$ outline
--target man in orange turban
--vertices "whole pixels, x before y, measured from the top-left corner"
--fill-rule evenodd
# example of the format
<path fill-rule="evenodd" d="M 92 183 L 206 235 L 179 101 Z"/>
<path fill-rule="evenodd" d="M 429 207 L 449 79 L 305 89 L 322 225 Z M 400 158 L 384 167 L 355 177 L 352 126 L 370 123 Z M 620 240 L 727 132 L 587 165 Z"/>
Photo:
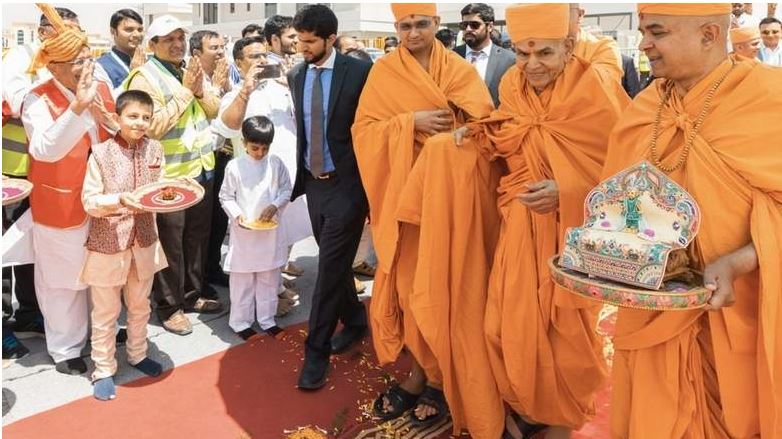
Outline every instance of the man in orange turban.
<path fill-rule="evenodd" d="M 595 413 L 595 394 L 606 379 L 601 337 L 595 332 L 601 304 L 577 297 L 555 286 L 550 279 L 547 261 L 562 249 L 564 230 L 583 223 L 583 202 L 589 190 L 598 183 L 604 160 L 609 133 L 629 99 L 618 81 L 601 73 L 596 65 L 574 54 L 575 40 L 569 33 L 568 4 L 526 4 L 507 7 L 506 14 L 509 34 L 515 46 L 517 62 L 504 76 L 500 85 L 500 107 L 486 123 L 484 132 L 494 146 L 494 154 L 505 162 L 507 172 L 500 181 L 498 206 L 502 221 L 490 279 L 485 328 L 492 368 L 502 396 L 515 413 L 508 418 L 507 434 L 512 437 L 527 437 L 549 426 L 546 438 L 569 438 L 571 430 L 581 428 Z M 483 134 L 478 132 L 474 137 L 479 140 Z"/>
<path fill-rule="evenodd" d="M 570 3 L 570 26 L 569 35 L 575 38 L 575 43 L 574 54 L 591 63 L 596 67 L 596 71 L 602 75 L 621 81 L 624 74 L 621 55 L 616 41 L 610 37 L 603 37 L 599 38 L 581 29 L 585 10 L 581 8 L 579 3 Z"/>
<path fill-rule="evenodd" d="M 730 40 L 734 53 L 752 59 L 757 58 L 761 44 L 761 39 L 760 32 L 758 27 L 746 27 L 742 28 L 730 28 Z"/>
<path fill-rule="evenodd" d="M 503 406 L 488 363 L 483 324 L 489 266 L 496 238 L 497 221 L 494 191 L 498 174 L 490 162 L 485 146 L 470 140 L 458 148 L 451 133 L 454 127 L 489 115 L 493 108 L 490 94 L 474 68 L 460 56 L 434 41 L 440 21 L 434 4 L 392 4 L 401 46 L 375 63 L 362 93 L 353 130 L 353 141 L 363 183 L 369 200 L 373 235 L 378 261 L 371 310 L 374 346 L 381 363 L 393 362 L 404 347 L 413 357 L 413 371 L 407 380 L 390 388 L 375 401 L 375 414 L 382 419 L 392 419 L 413 408 L 412 422 L 417 426 L 429 426 L 443 419 L 450 408 L 455 434 L 466 427 L 473 437 L 495 439 L 502 433 Z"/>
<path fill-rule="evenodd" d="M 31 71 L 45 65 L 53 77 L 34 86 L 24 99 L 22 120 L 29 142 L 30 165 L 28 179 L 34 186 L 29 198 L 33 223 L 34 277 L 37 298 L 44 318 L 47 349 L 56 364 L 56 371 L 66 374 L 82 374 L 88 370 L 81 357 L 81 351 L 87 342 L 89 314 L 87 286 L 81 282 L 81 270 L 86 255 L 84 246 L 90 224 L 80 199 L 91 145 L 109 138 L 116 126 L 110 113 L 114 111 L 114 102 L 106 84 L 93 80 L 93 63 L 86 36 L 75 27 L 64 21 L 52 6 L 38 4 L 53 27 L 53 35 L 44 41 L 31 66 Z"/>
<path fill-rule="evenodd" d="M 713 294 L 707 308 L 688 311 L 654 311 L 619 309 L 614 346 L 611 438 L 782 438 L 782 193 L 782 153 L 779 146 L 782 130 L 777 118 L 782 104 L 782 70 L 767 67 L 752 59 L 727 54 L 730 4 L 668 4 L 638 4 L 642 39 L 639 47 L 648 56 L 656 81 L 635 98 L 611 135 L 604 178 L 647 159 L 694 196 L 704 214 L 699 233 L 688 250 L 697 268 L 704 272 L 704 284 Z"/>

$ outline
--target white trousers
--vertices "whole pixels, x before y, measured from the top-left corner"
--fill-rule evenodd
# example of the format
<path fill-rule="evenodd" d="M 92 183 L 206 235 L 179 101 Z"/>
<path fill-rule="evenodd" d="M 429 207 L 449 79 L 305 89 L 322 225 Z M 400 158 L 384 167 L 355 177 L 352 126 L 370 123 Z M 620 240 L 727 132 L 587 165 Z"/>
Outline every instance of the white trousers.
<path fill-rule="evenodd" d="M 276 325 L 274 318 L 277 310 L 278 297 L 281 268 L 261 272 L 245 273 L 231 272 L 229 278 L 230 303 L 229 325 L 235 332 L 239 332 L 252 326 L 253 322 L 257 320 L 262 330 L 268 329 Z"/>
<path fill-rule="evenodd" d="M 34 270 L 34 279 L 37 299 L 44 319 L 47 349 L 54 361 L 58 362 L 79 357 L 86 344 L 89 328 L 89 300 L 86 289 L 77 290 L 62 288 L 47 287 L 43 279 L 42 269 L 46 269 L 40 264 L 36 264 Z"/>

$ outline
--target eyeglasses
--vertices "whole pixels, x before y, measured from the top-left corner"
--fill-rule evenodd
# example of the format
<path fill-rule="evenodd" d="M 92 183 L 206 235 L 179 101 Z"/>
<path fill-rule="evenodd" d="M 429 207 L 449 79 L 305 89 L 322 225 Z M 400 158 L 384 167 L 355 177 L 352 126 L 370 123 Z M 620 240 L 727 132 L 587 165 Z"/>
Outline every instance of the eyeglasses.
<path fill-rule="evenodd" d="M 91 61 L 93 61 L 93 57 L 89 57 L 85 58 L 82 58 L 76 59 L 72 61 L 62 62 L 52 62 L 52 64 L 67 64 L 80 67 Z"/>
<path fill-rule="evenodd" d="M 459 26 L 461 30 L 466 30 L 468 27 L 473 30 L 477 30 L 481 28 L 484 24 L 484 23 L 477 21 L 462 21 Z"/>
<path fill-rule="evenodd" d="M 251 53 L 246 57 L 252 60 L 256 60 L 261 59 L 266 57 L 266 53 L 261 52 L 257 53 Z"/>
<path fill-rule="evenodd" d="M 399 30 L 405 32 L 411 31 L 414 27 L 418 30 L 424 30 L 428 29 L 431 25 L 433 21 L 427 20 L 421 20 L 411 23 L 407 22 L 399 24 Z"/>
<path fill-rule="evenodd" d="M 780 31 L 778 30 L 765 30 L 760 32 L 764 35 L 775 35 L 780 33 Z"/>

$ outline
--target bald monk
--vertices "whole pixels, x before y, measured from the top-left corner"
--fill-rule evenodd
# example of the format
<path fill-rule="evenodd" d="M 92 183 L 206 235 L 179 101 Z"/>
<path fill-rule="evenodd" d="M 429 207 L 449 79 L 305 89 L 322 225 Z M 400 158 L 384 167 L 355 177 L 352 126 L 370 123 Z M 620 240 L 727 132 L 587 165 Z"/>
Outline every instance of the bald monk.
<path fill-rule="evenodd" d="M 455 434 L 467 427 L 472 437 L 496 439 L 502 432 L 503 406 L 488 363 L 483 324 L 489 266 L 496 238 L 497 222 L 494 191 L 499 174 L 488 160 L 488 150 L 470 140 L 456 147 L 452 130 L 466 122 L 489 116 L 493 108 L 491 96 L 474 68 L 469 63 L 434 39 L 440 21 L 435 4 L 392 4 L 401 45 L 397 50 L 380 59 L 371 71 L 360 100 L 353 131 L 354 145 L 363 183 L 369 200 L 372 229 L 378 260 L 371 312 L 374 345 L 381 364 L 394 361 L 404 347 L 414 357 L 410 378 L 384 392 L 375 402 L 375 416 L 390 420 L 413 408 L 412 422 L 417 426 L 429 426 L 443 419 L 450 408 Z"/>
<path fill-rule="evenodd" d="M 639 24 L 643 37 L 639 47 L 650 58 L 653 75 L 659 79 L 634 99 L 611 135 L 604 177 L 610 176 L 643 160 L 649 160 L 694 196 L 704 214 L 700 230 L 688 252 L 704 275 L 704 286 L 714 293 L 705 309 L 669 312 L 619 309 L 614 346 L 611 436 L 615 438 L 782 438 L 782 263 L 782 153 L 779 146 L 782 130 L 777 118 L 782 104 L 782 70 L 767 67 L 755 60 L 726 54 L 730 4 L 667 4 L 638 4 Z"/>
<path fill-rule="evenodd" d="M 761 38 L 759 28 L 754 26 L 749 27 L 731 28 L 729 31 L 731 45 L 735 54 L 748 58 L 753 59 L 757 58 L 761 45 Z"/>
<path fill-rule="evenodd" d="M 567 4 L 526 4 L 506 8 L 508 30 L 516 51 L 516 65 L 508 70 L 500 84 L 500 107 L 485 124 L 485 131 L 495 148 L 494 154 L 502 158 L 508 171 L 500 181 L 498 206 L 503 220 L 491 274 L 485 326 L 492 369 L 503 397 L 515 413 L 507 421 L 507 437 L 527 437 L 549 426 L 546 438 L 569 437 L 571 430 L 581 428 L 595 413 L 595 393 L 605 381 L 607 374 L 602 353 L 602 340 L 595 331 L 601 304 L 574 295 L 555 286 L 550 279 L 547 261 L 561 250 L 565 228 L 583 223 L 583 202 L 589 190 L 598 183 L 607 148 L 608 135 L 629 99 L 618 81 L 602 76 L 594 65 L 573 54 L 575 41 L 568 33 L 569 13 Z"/>
<path fill-rule="evenodd" d="M 581 28 L 585 12 L 579 3 L 570 3 L 570 24 L 569 35 L 575 38 L 575 43 L 574 54 L 595 65 L 597 71 L 602 75 L 613 78 L 620 82 L 624 74 L 621 56 L 617 43 L 612 37 L 597 37 L 585 31 Z"/>

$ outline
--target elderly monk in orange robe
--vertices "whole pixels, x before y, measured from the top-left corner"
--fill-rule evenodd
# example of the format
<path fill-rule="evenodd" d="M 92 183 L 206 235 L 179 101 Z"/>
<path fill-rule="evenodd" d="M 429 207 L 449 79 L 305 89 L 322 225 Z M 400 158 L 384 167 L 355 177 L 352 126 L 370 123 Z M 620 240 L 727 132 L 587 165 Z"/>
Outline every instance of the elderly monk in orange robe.
<path fill-rule="evenodd" d="M 490 161 L 488 147 L 469 140 L 457 148 L 452 131 L 466 122 L 489 116 L 493 108 L 491 97 L 474 68 L 454 52 L 446 49 L 434 37 L 440 21 L 434 4 L 392 4 L 401 46 L 375 63 L 361 96 L 353 130 L 354 147 L 369 202 L 373 236 L 379 262 L 371 306 L 371 320 L 375 349 L 382 364 L 394 361 L 404 347 L 415 358 L 410 378 L 382 394 L 375 403 L 375 414 L 382 419 L 392 419 L 413 408 L 412 424 L 422 426 L 440 421 L 450 408 L 455 433 L 466 427 L 473 437 L 495 439 L 503 432 L 503 407 L 488 361 L 483 325 L 489 267 L 496 241 L 497 219 L 495 191 L 499 173 Z"/>
<path fill-rule="evenodd" d="M 730 4 L 638 4 L 642 40 L 639 47 L 648 55 L 654 76 L 660 78 L 633 100 L 612 134 L 604 176 L 608 177 L 643 160 L 649 160 L 694 196 L 704 214 L 700 230 L 688 252 L 703 272 L 705 287 L 714 292 L 706 309 L 674 312 L 619 309 L 614 347 L 611 437 L 616 438 L 782 438 L 782 262 L 782 129 L 778 116 L 782 107 L 782 70 L 766 66 L 754 60 L 727 54 Z"/>
<path fill-rule="evenodd" d="M 550 425 L 547 438 L 568 437 L 571 429 L 578 429 L 595 414 L 595 393 L 604 382 L 607 375 L 602 354 L 602 341 L 595 331 L 601 304 L 574 295 L 555 286 L 550 279 L 547 261 L 561 249 L 565 228 L 583 223 L 583 203 L 588 191 L 598 183 L 606 152 L 609 133 L 629 99 L 618 81 L 601 75 L 593 64 L 573 54 L 574 38 L 568 34 L 569 18 L 568 4 L 527 4 L 507 7 L 506 12 L 509 33 L 515 45 L 517 64 L 506 72 L 499 86 L 501 106 L 485 124 L 485 132 L 509 170 L 500 181 L 498 204 L 502 219 L 500 236 L 492 267 L 485 327 L 492 367 L 503 397 L 515 412 L 509 419 L 506 434 L 512 437 L 527 436 Z M 479 139 L 483 133 L 472 133 L 473 138 Z"/>
<path fill-rule="evenodd" d="M 612 37 L 597 37 L 581 29 L 581 25 L 585 14 L 585 9 L 581 8 L 579 3 L 570 3 L 570 26 L 569 35 L 575 38 L 575 43 L 574 54 L 587 61 L 591 62 L 600 74 L 614 79 L 621 82 L 624 73 L 621 56 L 617 43 Z"/>
<path fill-rule="evenodd" d="M 729 31 L 730 40 L 733 51 L 733 53 L 752 59 L 757 58 L 761 44 L 761 37 L 759 27 L 755 26 L 747 26 L 749 27 L 731 28 Z"/>

